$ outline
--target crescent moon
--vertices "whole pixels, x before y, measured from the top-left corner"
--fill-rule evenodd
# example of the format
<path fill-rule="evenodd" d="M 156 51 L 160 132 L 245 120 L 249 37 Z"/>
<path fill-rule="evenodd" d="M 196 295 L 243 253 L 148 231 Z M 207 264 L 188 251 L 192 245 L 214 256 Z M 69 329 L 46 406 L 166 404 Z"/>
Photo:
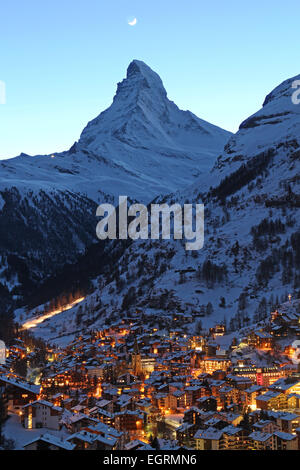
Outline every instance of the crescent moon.
<path fill-rule="evenodd" d="M 128 24 L 131 26 L 133 26 L 137 24 L 137 18 L 134 18 L 132 21 L 128 21 Z"/>

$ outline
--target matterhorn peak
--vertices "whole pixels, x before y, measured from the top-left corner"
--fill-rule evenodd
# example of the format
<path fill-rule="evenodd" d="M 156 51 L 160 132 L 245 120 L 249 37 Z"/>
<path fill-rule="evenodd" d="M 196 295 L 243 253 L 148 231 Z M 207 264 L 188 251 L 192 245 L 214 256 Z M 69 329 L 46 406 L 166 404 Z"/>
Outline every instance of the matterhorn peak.
<path fill-rule="evenodd" d="M 164 88 L 163 83 L 159 75 L 150 68 L 145 62 L 138 60 L 133 60 L 129 65 L 127 69 L 127 79 L 137 78 L 137 77 L 146 79 L 148 82 L 150 87 L 151 85 L 158 86 Z"/>
<path fill-rule="evenodd" d="M 79 142 L 79 148 L 88 148 L 95 153 L 104 155 L 107 151 L 108 139 L 111 146 L 122 144 L 127 145 L 126 152 L 128 152 L 128 147 L 143 149 L 147 148 L 160 152 L 163 147 L 166 154 L 181 152 L 186 153 L 188 149 L 198 155 L 199 149 L 206 148 L 204 154 L 215 155 L 215 148 L 222 149 L 231 134 L 198 118 L 190 112 L 180 110 L 173 102 L 168 99 L 167 94 L 160 76 L 141 60 L 134 60 L 128 65 L 126 77 L 119 83 L 111 106 L 88 124 L 82 133 Z"/>
<path fill-rule="evenodd" d="M 160 76 L 155 72 L 146 64 L 142 61 L 138 60 L 134 60 L 128 65 L 126 78 L 119 83 L 115 97 L 116 100 L 121 96 L 130 96 L 135 99 L 142 94 L 146 94 L 146 95 L 159 98 L 166 98 L 167 94 Z"/>
<path fill-rule="evenodd" d="M 134 60 L 128 65 L 126 77 L 118 84 L 112 105 L 87 124 L 77 144 L 70 149 L 68 153 L 73 162 L 77 159 L 82 163 L 87 157 L 98 162 L 101 171 L 98 177 L 101 182 L 101 191 L 110 194 L 113 190 L 117 195 L 120 188 L 135 198 L 145 198 L 145 186 L 147 190 L 147 198 L 176 190 L 188 184 L 199 175 L 211 168 L 215 158 L 223 149 L 231 134 L 199 118 L 190 112 L 180 110 L 175 103 L 169 100 L 161 78 L 150 67 L 140 60 Z"/>

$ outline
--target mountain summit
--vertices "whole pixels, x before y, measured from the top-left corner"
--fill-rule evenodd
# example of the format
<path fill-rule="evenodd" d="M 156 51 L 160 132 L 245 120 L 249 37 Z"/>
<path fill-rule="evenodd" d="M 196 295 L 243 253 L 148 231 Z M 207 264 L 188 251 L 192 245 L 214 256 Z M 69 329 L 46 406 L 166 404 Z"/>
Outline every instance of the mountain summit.
<path fill-rule="evenodd" d="M 92 152 L 98 154 L 136 174 L 141 181 L 145 179 L 148 188 L 152 194 L 164 193 L 166 188 L 173 190 L 190 183 L 192 179 L 211 168 L 218 152 L 222 150 L 231 134 L 201 119 L 188 111 L 181 111 L 173 102 L 169 100 L 161 79 L 153 70 L 142 61 L 135 60 L 128 66 L 126 78 L 118 84 L 117 91 L 111 106 L 88 124 L 82 133 L 76 149 L 87 149 Z"/>
<path fill-rule="evenodd" d="M 163 83 L 159 75 L 151 69 L 148 65 L 141 61 L 137 60 L 133 60 L 128 67 L 127 72 L 127 77 L 120 85 L 120 89 L 122 89 L 122 84 L 128 83 L 130 81 L 134 83 L 140 82 L 140 89 L 145 88 L 155 90 L 161 94 L 161 96 L 166 97 L 167 95 L 166 91 L 163 85 Z"/>

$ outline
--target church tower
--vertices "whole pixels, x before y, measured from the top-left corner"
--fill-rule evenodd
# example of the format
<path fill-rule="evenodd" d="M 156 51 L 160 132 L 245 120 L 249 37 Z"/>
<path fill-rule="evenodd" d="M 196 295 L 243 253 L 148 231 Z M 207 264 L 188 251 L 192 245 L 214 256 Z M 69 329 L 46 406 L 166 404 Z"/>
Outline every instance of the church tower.
<path fill-rule="evenodd" d="M 135 337 L 134 348 L 132 355 L 132 368 L 133 374 L 137 376 L 141 374 L 142 372 L 141 354 L 140 353 L 137 341 L 137 340 Z"/>

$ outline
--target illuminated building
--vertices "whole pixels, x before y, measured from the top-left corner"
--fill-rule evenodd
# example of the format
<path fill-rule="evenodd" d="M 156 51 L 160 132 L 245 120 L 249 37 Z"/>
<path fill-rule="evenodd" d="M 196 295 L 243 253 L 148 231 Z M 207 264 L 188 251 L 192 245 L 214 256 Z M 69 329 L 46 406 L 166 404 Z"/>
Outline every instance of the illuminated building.
<path fill-rule="evenodd" d="M 206 357 L 200 362 L 200 367 L 204 373 L 205 372 L 211 374 L 216 371 L 221 369 L 222 370 L 227 371 L 231 365 L 231 360 L 225 358 L 211 357 Z"/>
<path fill-rule="evenodd" d="M 56 430 L 60 430 L 60 421 L 63 410 L 62 408 L 56 406 L 49 402 L 41 400 L 38 400 L 27 405 L 23 407 L 22 422 L 24 427 L 30 429 L 39 428 L 47 428 Z"/>
<path fill-rule="evenodd" d="M 138 345 L 137 340 L 138 339 L 135 339 L 134 346 L 134 350 L 132 356 L 132 368 L 134 375 L 138 376 L 139 375 L 142 373 L 142 365 L 141 356 Z"/>
<path fill-rule="evenodd" d="M 257 349 L 268 350 L 272 350 L 274 346 L 274 338 L 268 333 L 264 331 L 254 331 L 256 332 L 251 332 L 249 336 L 248 337 L 248 344 L 249 346 Z"/>

